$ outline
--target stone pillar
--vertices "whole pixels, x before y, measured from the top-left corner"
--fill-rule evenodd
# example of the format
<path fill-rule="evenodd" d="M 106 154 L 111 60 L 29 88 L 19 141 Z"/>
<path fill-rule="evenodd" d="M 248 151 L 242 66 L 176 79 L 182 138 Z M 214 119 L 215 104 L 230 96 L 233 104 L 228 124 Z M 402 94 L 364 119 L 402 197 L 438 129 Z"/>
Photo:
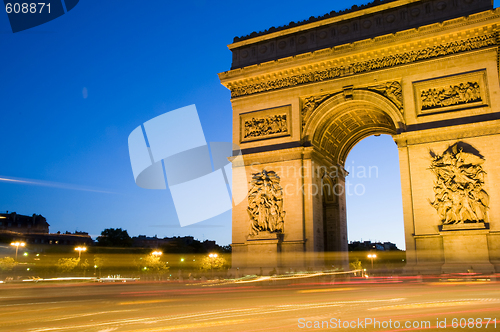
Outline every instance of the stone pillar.
<path fill-rule="evenodd" d="M 330 269 L 335 268 L 348 270 L 347 227 L 345 176 L 346 172 L 342 166 L 332 164 L 326 160 L 321 158 L 320 154 L 314 154 L 310 173 L 312 177 L 311 182 L 312 186 L 310 191 L 305 193 L 306 196 L 312 196 L 313 221 L 308 226 L 314 229 L 314 234 L 312 238 L 314 245 L 310 244 L 314 251 L 314 266 L 318 269 Z"/>
<path fill-rule="evenodd" d="M 500 139 L 500 135 L 479 136 L 478 125 L 472 130 L 469 124 L 467 135 L 478 136 L 465 139 L 451 139 L 440 141 L 435 140 L 435 136 L 419 136 L 419 143 L 423 140 L 426 144 L 407 144 L 402 139 L 397 139 L 400 155 L 400 162 L 407 257 L 407 264 L 405 271 L 412 274 L 432 274 L 466 272 L 492 273 L 499 270 L 500 255 L 497 253 L 500 248 L 498 235 L 499 221 L 499 209 L 496 203 L 500 201 L 496 188 L 500 180 L 496 144 Z M 446 134 L 447 138 L 458 137 L 463 133 L 451 128 Z M 407 134 L 408 138 L 416 139 Z"/>
<path fill-rule="evenodd" d="M 323 228 L 324 236 L 325 266 L 328 269 L 337 268 L 347 270 L 349 267 L 348 263 L 347 228 L 346 201 L 346 194 L 345 179 L 342 173 L 345 173 L 342 166 L 335 168 L 340 170 L 333 179 L 327 176 L 323 177 L 323 201 L 322 205 L 323 213 Z"/>
<path fill-rule="evenodd" d="M 305 270 L 305 251 L 306 239 L 304 235 L 306 225 L 304 208 L 307 204 L 303 192 L 305 178 L 302 173 L 308 171 L 303 168 L 303 148 L 283 151 L 279 153 L 261 153 L 245 156 L 245 163 L 244 167 L 249 184 L 238 184 L 248 186 L 248 198 L 233 208 L 233 241 L 232 268 L 243 274 L 257 274 L 262 273 L 267 275 L 272 271 L 280 272 Z M 269 180 L 256 180 L 255 176 L 264 176 L 264 173 L 273 174 Z M 282 218 L 277 228 L 276 223 L 278 214 Z"/>
<path fill-rule="evenodd" d="M 256 235 L 251 235 L 247 237 L 247 241 L 245 243 L 248 247 L 246 262 L 247 260 L 246 270 L 254 272 L 256 274 L 269 275 L 272 270 L 278 272 L 278 269 L 282 267 L 281 260 L 281 246 L 283 238 L 282 234 L 267 232 L 261 232 Z"/>
<path fill-rule="evenodd" d="M 440 234 L 443 238 L 443 242 L 445 263 L 442 267 L 442 272 L 447 273 L 457 271 L 483 273 L 495 273 L 494 267 L 491 263 L 489 254 L 487 234 L 489 233 L 489 226 L 482 223 L 479 224 L 466 224 L 454 225 L 454 227 L 442 227 Z"/>
<path fill-rule="evenodd" d="M 416 249 L 416 242 L 414 237 L 415 231 L 413 209 L 413 203 L 411 187 L 411 176 L 409 150 L 405 141 L 395 139 L 398 146 L 401 184 L 402 196 L 405 239 L 406 255 L 406 262 L 405 271 L 408 273 L 413 273 L 413 267 L 417 264 Z"/>

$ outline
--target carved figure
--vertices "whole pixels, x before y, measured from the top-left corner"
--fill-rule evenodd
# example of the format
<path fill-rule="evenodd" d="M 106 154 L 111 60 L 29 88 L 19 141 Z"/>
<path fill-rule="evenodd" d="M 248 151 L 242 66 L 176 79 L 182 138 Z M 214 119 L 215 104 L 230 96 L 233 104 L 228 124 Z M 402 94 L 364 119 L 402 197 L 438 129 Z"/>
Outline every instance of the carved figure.
<path fill-rule="evenodd" d="M 246 120 L 244 124 L 244 138 L 258 137 L 271 135 L 273 134 L 284 133 L 288 132 L 287 123 L 287 115 L 286 114 L 282 115 L 277 115 L 269 116 L 262 118 L 253 118 L 250 120 Z"/>
<path fill-rule="evenodd" d="M 403 104 L 402 87 L 400 83 L 396 81 L 392 81 L 394 82 L 388 82 L 386 83 L 368 87 L 368 89 L 377 91 L 377 92 L 381 93 L 393 102 L 399 109 L 403 109 Z"/>
<path fill-rule="evenodd" d="M 489 205 L 489 196 L 483 188 L 484 182 L 484 171 L 482 167 L 484 160 L 480 155 L 469 152 L 465 152 L 460 143 L 456 143 L 450 147 L 441 155 L 436 155 L 431 151 L 433 158 L 430 169 L 433 171 L 437 178 L 434 188 L 435 196 L 435 200 L 431 204 L 436 210 L 443 224 L 476 223 L 485 222 L 487 217 L 486 213 Z"/>
<path fill-rule="evenodd" d="M 283 210 L 283 191 L 280 185 L 280 177 L 273 171 L 268 171 L 264 170 L 259 173 L 254 173 L 250 183 L 252 187 L 249 191 L 248 196 L 248 206 L 247 210 L 251 224 L 250 234 L 255 235 L 263 231 L 279 233 L 283 233 L 284 229 L 284 221 L 285 213 Z"/>
<path fill-rule="evenodd" d="M 437 108 L 482 101 L 479 84 L 476 82 L 461 83 L 461 84 L 439 89 L 431 89 L 422 91 L 421 94 L 422 110 Z"/>
<path fill-rule="evenodd" d="M 302 111 L 301 113 L 302 117 L 302 127 L 304 127 L 307 121 L 313 112 L 320 104 L 334 94 L 323 94 L 325 95 L 307 97 L 304 101 Z"/>

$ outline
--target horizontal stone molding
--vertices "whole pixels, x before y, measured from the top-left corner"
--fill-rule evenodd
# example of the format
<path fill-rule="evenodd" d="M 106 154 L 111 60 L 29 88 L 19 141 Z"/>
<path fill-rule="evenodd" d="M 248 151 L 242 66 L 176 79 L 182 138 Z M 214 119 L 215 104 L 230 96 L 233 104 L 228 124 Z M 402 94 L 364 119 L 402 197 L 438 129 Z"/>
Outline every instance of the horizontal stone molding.
<path fill-rule="evenodd" d="M 479 49 L 497 45 L 496 34 L 488 34 L 461 40 L 426 47 L 419 50 L 414 50 L 407 52 L 397 53 L 364 61 L 355 62 L 330 68 L 269 80 L 257 83 L 242 85 L 228 85 L 231 91 L 231 98 L 251 95 L 268 91 L 272 91 L 307 84 L 325 81 L 348 76 L 401 65 L 410 64 L 416 62 Z"/>
<path fill-rule="evenodd" d="M 311 154 L 314 148 L 312 147 L 299 147 L 279 150 L 279 153 L 276 153 L 276 149 L 269 145 L 266 151 L 248 154 L 244 154 L 244 165 L 237 165 L 242 166 L 263 165 L 272 163 L 288 161 L 306 159 L 311 159 Z"/>
<path fill-rule="evenodd" d="M 393 137 L 399 148 L 410 145 L 419 144 L 424 144 L 439 141 L 456 140 L 476 137 L 500 134 L 500 120 L 492 120 L 481 123 L 477 123 L 471 122 L 472 123 L 458 125 L 445 129 L 441 127 L 425 130 L 420 130 L 412 132 L 408 132 L 393 136 Z"/>

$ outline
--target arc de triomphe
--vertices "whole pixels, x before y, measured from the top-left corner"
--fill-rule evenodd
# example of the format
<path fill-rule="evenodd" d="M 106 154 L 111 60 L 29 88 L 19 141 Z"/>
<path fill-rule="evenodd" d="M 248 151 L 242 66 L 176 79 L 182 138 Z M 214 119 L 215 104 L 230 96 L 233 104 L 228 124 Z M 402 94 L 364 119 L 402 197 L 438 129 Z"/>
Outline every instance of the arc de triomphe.
<path fill-rule="evenodd" d="M 248 198 L 233 208 L 233 268 L 249 271 L 296 268 L 320 268 L 323 263 L 346 267 L 347 260 L 347 235 L 345 190 L 341 190 L 348 175 L 344 168 L 346 157 L 356 143 L 369 135 L 390 134 L 398 145 L 407 257 L 406 270 L 410 273 L 434 273 L 473 270 L 477 272 L 500 272 L 500 95 L 499 82 L 500 10 L 493 9 L 492 0 L 395 0 L 366 5 L 305 22 L 236 38 L 229 47 L 233 56 L 231 70 L 219 74 L 222 84 L 230 90 L 233 113 L 233 141 L 241 147 L 244 163 L 233 162 L 233 169 L 245 172 L 249 181 L 243 183 L 234 177 L 233 186 L 248 186 Z M 384 220 L 373 220 L 382 225 Z M 336 252 L 330 256 L 324 252 Z"/>

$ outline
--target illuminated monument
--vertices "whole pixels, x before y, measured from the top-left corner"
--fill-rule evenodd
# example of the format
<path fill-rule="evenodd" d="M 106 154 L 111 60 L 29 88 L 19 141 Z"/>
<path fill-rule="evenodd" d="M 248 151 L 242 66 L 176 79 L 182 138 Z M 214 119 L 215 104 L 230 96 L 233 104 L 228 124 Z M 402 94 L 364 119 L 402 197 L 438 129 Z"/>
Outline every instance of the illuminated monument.
<path fill-rule="evenodd" d="M 251 183 L 239 183 L 235 177 L 233 185 L 248 186 L 248 199 L 233 209 L 233 267 L 249 271 L 296 268 L 319 268 L 325 265 L 347 266 L 346 192 L 341 189 L 348 174 L 343 169 L 347 155 L 356 143 L 369 135 L 390 134 L 398 145 L 401 177 L 407 257 L 406 270 L 410 273 L 434 273 L 472 270 L 476 272 L 500 272 L 500 95 L 499 82 L 500 10 L 494 10 L 490 0 L 398 0 L 381 1 L 319 18 L 238 38 L 229 46 L 233 56 L 231 70 L 219 74 L 220 80 L 231 92 L 233 112 L 233 141 L 240 146 L 245 158 L 244 165 L 233 163 L 233 168 L 244 169 Z M 324 252 L 339 252 L 332 262 Z"/>

